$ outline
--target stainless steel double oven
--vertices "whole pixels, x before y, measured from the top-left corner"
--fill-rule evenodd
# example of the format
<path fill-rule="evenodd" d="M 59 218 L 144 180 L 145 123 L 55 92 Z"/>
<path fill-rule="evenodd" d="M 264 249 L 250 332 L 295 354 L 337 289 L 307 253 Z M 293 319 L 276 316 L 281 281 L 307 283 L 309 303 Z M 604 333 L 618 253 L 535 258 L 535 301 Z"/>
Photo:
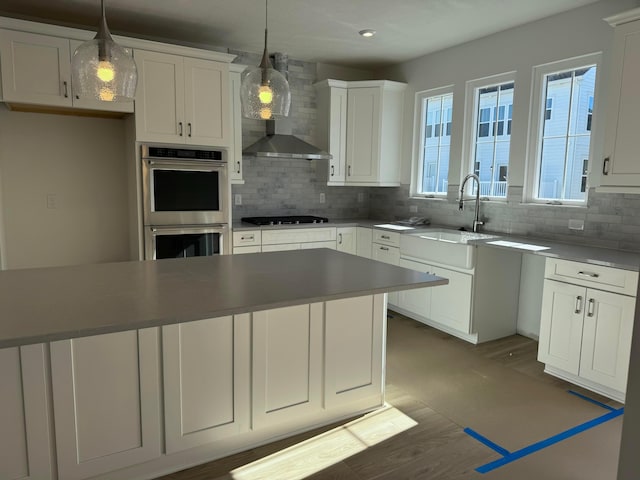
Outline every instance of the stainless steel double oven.
<path fill-rule="evenodd" d="M 229 198 L 226 151 L 204 148 L 142 145 L 142 188 L 143 194 L 145 259 L 157 259 L 212 255 L 227 253 L 230 245 L 229 210 Z"/>

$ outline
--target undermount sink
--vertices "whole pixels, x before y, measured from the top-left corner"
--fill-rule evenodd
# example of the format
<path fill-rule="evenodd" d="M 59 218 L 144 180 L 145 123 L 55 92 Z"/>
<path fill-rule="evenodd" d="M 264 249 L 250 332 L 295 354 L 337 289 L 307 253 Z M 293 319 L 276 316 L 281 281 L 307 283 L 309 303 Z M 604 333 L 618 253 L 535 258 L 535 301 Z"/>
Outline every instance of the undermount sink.
<path fill-rule="evenodd" d="M 473 240 L 496 238 L 492 235 L 472 232 L 449 230 L 433 230 L 401 235 L 400 240 L 400 253 L 402 257 L 408 257 L 466 269 L 474 268 L 475 260 L 475 247 L 466 242 Z"/>

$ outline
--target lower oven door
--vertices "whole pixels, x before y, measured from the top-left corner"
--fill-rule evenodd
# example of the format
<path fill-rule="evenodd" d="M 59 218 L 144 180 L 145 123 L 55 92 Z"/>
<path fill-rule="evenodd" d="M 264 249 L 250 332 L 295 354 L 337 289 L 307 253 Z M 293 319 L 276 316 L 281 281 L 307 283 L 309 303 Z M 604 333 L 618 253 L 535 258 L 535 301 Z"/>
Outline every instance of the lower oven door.
<path fill-rule="evenodd" d="M 149 260 L 173 258 L 180 258 L 215 255 L 227 253 L 229 230 L 228 225 L 210 225 L 208 226 L 151 226 L 145 227 L 145 259 Z"/>

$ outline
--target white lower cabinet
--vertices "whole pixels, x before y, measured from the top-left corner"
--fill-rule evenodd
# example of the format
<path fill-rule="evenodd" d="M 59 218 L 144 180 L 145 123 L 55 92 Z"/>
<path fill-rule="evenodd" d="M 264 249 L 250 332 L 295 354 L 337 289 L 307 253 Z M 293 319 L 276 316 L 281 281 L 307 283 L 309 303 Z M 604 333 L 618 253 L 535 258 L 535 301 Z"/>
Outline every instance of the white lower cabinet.
<path fill-rule="evenodd" d="M 439 267 L 429 264 L 401 259 L 399 265 L 406 268 L 443 277 L 449 280 L 449 284 L 440 286 L 435 289 L 427 288 L 404 291 L 399 292 L 398 306 L 424 319 L 428 319 L 465 334 L 471 333 L 471 305 L 473 281 L 473 275 Z"/>
<path fill-rule="evenodd" d="M 165 442 L 167 455 L 211 442 L 228 438 L 249 430 L 250 379 L 250 314 L 244 314 L 171 325 L 162 327 L 164 395 Z"/>
<path fill-rule="evenodd" d="M 0 349 L 0 376 L 2 383 L 0 390 L 0 450 L 0 478 L 4 480 L 42 480 L 56 478 L 52 457 L 50 405 L 46 364 L 46 347 L 42 344 L 20 347 Z"/>
<path fill-rule="evenodd" d="M 326 302 L 325 349 L 328 353 L 325 357 L 325 404 L 328 408 L 369 399 L 382 403 L 383 399 L 383 351 L 382 347 L 386 322 L 386 314 L 383 294 L 372 296 L 366 296 Z"/>
<path fill-rule="evenodd" d="M 545 272 L 545 278 L 543 293 L 538 359 L 546 365 L 545 371 L 620 401 L 624 401 L 629 363 L 636 300 L 634 296 L 600 290 L 610 282 L 609 289 L 635 292 L 633 284 L 637 285 L 637 273 L 561 260 L 548 259 Z M 565 281 L 552 280 L 561 276 Z"/>
<path fill-rule="evenodd" d="M 372 248 L 371 259 L 398 266 L 400 261 L 399 237 L 399 233 L 382 231 L 375 229 L 372 232 Z M 398 304 L 398 292 L 390 292 L 388 295 L 388 303 L 390 307 L 397 306 Z"/>
<path fill-rule="evenodd" d="M 50 344 L 58 475 L 60 479 L 70 480 L 83 479 L 148 461 L 161 456 L 160 382 L 158 329 L 150 328 L 54 342 Z"/>
<path fill-rule="evenodd" d="M 373 237 L 371 228 L 357 227 L 356 238 L 356 255 L 366 258 L 372 259 L 372 239 Z"/>
<path fill-rule="evenodd" d="M 323 312 L 323 304 L 317 303 L 254 312 L 252 326 L 253 335 L 252 354 L 253 428 L 257 429 L 271 427 L 322 411 L 322 404 Z"/>
<path fill-rule="evenodd" d="M 343 252 L 352 254 L 356 255 L 357 244 L 356 239 L 357 231 L 356 227 L 339 227 L 336 229 L 337 235 L 337 239 L 336 246 L 337 250 Z"/>

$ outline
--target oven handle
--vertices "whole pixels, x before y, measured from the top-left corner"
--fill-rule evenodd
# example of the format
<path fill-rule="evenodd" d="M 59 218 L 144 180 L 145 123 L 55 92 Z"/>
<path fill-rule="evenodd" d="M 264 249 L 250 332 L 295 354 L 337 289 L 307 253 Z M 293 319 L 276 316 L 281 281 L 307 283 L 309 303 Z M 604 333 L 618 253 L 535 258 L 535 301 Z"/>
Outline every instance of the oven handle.
<path fill-rule="evenodd" d="M 195 234 L 214 233 L 224 233 L 229 230 L 229 226 L 225 224 L 215 224 L 211 225 L 192 225 L 170 226 L 152 226 L 148 227 L 153 235 L 166 235 L 187 234 L 191 233 Z"/>
<path fill-rule="evenodd" d="M 149 166 L 164 166 L 184 169 L 192 167 L 202 167 L 217 168 L 226 167 L 228 161 L 220 160 L 200 161 L 169 159 L 150 159 L 144 159 Z"/>

